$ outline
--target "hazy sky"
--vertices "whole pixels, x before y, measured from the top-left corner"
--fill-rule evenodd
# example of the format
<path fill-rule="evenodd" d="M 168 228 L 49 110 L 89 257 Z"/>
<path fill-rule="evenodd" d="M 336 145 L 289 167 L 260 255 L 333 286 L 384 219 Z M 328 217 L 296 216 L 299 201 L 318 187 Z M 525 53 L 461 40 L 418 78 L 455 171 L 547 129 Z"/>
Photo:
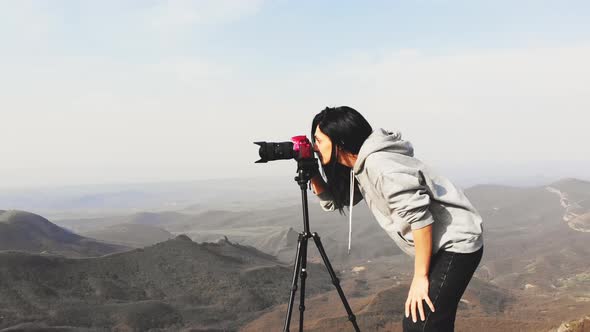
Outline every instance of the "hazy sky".
<path fill-rule="evenodd" d="M 312 117 L 326 106 L 350 105 L 363 113 L 373 126 L 401 130 L 405 138 L 413 142 L 418 157 L 447 172 L 472 176 L 496 173 L 544 176 L 548 171 L 582 176 L 590 164 L 590 120 L 590 3 L 586 1 L 450 1 L 437 0 L 365 1 L 267 1 L 259 0 L 163 1 L 149 0 L 53 1 L 0 0 L 0 187 L 26 187 L 42 185 L 155 181 L 245 176 L 294 175 L 295 163 L 290 160 L 255 166 L 258 152 L 253 140 L 284 141 L 295 135 L 309 134 Z"/>

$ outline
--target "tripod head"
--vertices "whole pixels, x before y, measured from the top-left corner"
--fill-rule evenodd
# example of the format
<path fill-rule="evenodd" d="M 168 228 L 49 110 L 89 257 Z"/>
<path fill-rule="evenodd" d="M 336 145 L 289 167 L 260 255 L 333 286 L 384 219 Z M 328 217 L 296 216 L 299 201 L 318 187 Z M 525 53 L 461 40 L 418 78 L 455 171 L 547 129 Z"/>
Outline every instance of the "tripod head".
<path fill-rule="evenodd" d="M 306 189 L 308 183 L 314 175 L 315 176 L 319 171 L 318 166 L 318 162 L 317 158 L 306 158 L 298 160 L 297 166 L 297 170 L 298 176 L 294 179 L 300 186 L 302 190 Z"/>

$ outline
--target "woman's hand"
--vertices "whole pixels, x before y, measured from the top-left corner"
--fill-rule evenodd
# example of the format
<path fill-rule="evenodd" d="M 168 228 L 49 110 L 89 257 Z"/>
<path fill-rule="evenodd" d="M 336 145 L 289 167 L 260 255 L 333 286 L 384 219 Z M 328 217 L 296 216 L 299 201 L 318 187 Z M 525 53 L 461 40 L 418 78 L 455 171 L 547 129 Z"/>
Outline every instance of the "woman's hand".
<path fill-rule="evenodd" d="M 411 313 L 414 324 L 417 320 L 416 308 L 418 309 L 420 316 L 421 320 L 424 321 L 425 317 L 424 309 L 422 301 L 423 300 L 427 303 L 431 311 L 434 312 L 435 310 L 434 306 L 428 296 L 429 285 L 428 276 L 414 276 L 405 305 L 405 316 L 409 317 L 411 311 Z"/>

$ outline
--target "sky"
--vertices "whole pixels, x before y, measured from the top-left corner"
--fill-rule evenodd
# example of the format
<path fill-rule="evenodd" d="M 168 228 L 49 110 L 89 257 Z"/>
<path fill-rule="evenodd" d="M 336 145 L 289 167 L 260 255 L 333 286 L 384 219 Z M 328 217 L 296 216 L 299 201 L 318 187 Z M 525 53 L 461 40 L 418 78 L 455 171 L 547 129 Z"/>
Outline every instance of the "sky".
<path fill-rule="evenodd" d="M 259 152 L 253 141 L 283 142 L 297 135 L 310 135 L 312 117 L 327 106 L 349 105 L 363 114 L 374 128 L 397 130 L 414 145 L 416 156 L 447 175 L 471 182 L 486 182 L 511 178 L 590 177 L 589 120 L 590 95 L 590 3 L 586 1 L 503 1 L 401 0 L 397 1 L 177 0 L 100 0 L 0 0 L 0 189 L 60 185 L 176 181 L 215 178 L 293 176 L 297 167 L 293 160 L 254 164 Z"/>

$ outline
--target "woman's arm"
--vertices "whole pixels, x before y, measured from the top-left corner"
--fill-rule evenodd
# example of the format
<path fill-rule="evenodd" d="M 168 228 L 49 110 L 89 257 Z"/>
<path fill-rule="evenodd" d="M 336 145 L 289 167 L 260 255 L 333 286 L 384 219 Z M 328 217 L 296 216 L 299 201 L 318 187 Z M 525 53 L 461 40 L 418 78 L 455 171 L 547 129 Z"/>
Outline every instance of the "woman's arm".
<path fill-rule="evenodd" d="M 405 314 L 408 318 L 411 312 L 413 322 L 416 322 L 419 314 L 421 320 L 425 321 L 425 313 L 422 301 L 426 302 L 432 312 L 434 312 L 435 308 L 428 295 L 429 287 L 429 282 L 428 275 L 432 251 L 432 224 L 422 228 L 412 230 L 412 234 L 414 239 L 415 249 L 415 260 L 414 275 L 407 299 L 405 305 Z"/>
<path fill-rule="evenodd" d="M 325 190 L 325 188 L 326 184 L 321 175 L 320 176 L 319 174 L 314 176 L 311 180 L 311 184 L 313 191 L 316 195 L 318 195 L 322 194 Z"/>
<path fill-rule="evenodd" d="M 427 226 L 419 229 L 412 230 L 413 240 L 414 238 L 415 252 L 414 277 L 419 276 L 428 276 L 429 269 L 432 252 L 432 224 Z"/>
<path fill-rule="evenodd" d="M 387 172 L 382 174 L 379 180 L 377 189 L 381 191 L 389 206 L 390 212 L 397 215 L 410 225 L 413 237 L 415 250 L 415 259 L 414 276 L 405 306 L 406 317 L 412 314 L 412 319 L 415 323 L 418 317 L 417 312 L 418 309 L 422 322 L 425 318 L 423 303 L 424 300 L 433 312 L 434 307 L 428 295 L 429 285 L 428 275 L 432 251 L 432 224 L 434 220 L 429 208 L 430 202 L 430 197 L 419 170 L 413 171 L 407 170 L 403 172 Z"/>
<path fill-rule="evenodd" d="M 325 211 L 334 211 L 336 210 L 334 202 L 332 196 L 326 189 L 327 184 L 320 174 L 314 176 L 311 180 L 311 184 L 313 192 L 319 197 L 320 203 L 321 208 Z"/>

